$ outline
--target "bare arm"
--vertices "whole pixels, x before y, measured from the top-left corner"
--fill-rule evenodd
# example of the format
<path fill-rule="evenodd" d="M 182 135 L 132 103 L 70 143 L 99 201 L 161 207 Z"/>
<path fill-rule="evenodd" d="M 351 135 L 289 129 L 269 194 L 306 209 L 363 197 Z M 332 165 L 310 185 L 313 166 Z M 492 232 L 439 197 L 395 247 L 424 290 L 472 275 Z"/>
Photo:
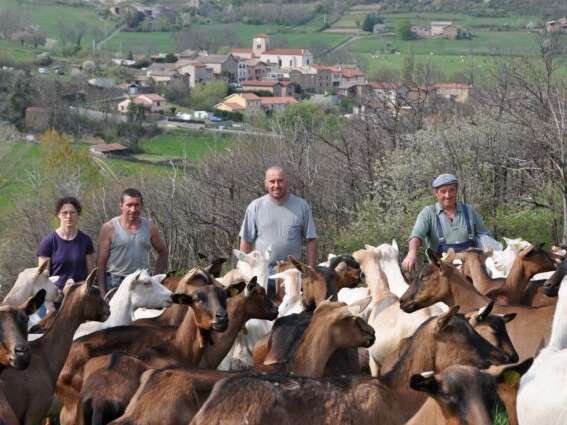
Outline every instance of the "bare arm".
<path fill-rule="evenodd" d="M 239 249 L 242 251 L 247 254 L 251 252 L 253 249 L 253 244 L 243 239 L 240 239 L 240 245 Z"/>
<path fill-rule="evenodd" d="M 156 251 L 158 253 L 158 257 L 155 264 L 154 274 L 164 273 L 167 271 L 168 261 L 168 248 L 162 239 L 158 229 L 156 225 L 152 223 L 150 230 L 150 241 L 153 247 Z"/>
<path fill-rule="evenodd" d="M 86 254 L 87 271 L 87 275 L 92 271 L 96 264 L 96 253 Z"/>
<path fill-rule="evenodd" d="M 402 262 L 402 266 L 403 270 L 408 271 L 412 271 L 415 267 L 417 259 L 417 251 L 422 244 L 422 240 L 417 237 L 415 237 L 409 240 L 409 250 L 407 255 Z"/>
<path fill-rule="evenodd" d="M 106 292 L 106 276 L 107 262 L 109 257 L 113 231 L 112 224 L 108 222 L 102 225 L 99 235 L 98 246 L 97 253 L 98 251 L 97 264 L 97 281 L 103 296 Z"/>
<path fill-rule="evenodd" d="M 316 239 L 308 239 L 306 243 L 307 259 L 307 264 L 312 267 L 314 268 L 317 264 L 317 248 Z"/>

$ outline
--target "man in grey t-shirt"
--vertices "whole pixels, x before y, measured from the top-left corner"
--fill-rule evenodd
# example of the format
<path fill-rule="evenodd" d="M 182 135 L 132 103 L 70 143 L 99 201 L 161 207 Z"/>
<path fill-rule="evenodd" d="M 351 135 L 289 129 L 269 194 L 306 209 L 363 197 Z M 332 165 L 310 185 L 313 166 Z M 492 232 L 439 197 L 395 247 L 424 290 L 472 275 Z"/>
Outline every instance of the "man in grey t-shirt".
<path fill-rule="evenodd" d="M 266 169 L 265 182 L 267 194 L 251 202 L 247 208 L 240 233 L 240 250 L 246 253 L 250 252 L 254 249 L 265 252 L 269 246 L 272 250 L 270 261 L 274 263 L 279 260 L 286 260 L 290 254 L 300 259 L 303 239 L 306 239 L 307 263 L 314 268 L 317 260 L 316 231 L 310 207 L 305 200 L 288 192 L 288 180 L 283 168 L 276 166 Z"/>

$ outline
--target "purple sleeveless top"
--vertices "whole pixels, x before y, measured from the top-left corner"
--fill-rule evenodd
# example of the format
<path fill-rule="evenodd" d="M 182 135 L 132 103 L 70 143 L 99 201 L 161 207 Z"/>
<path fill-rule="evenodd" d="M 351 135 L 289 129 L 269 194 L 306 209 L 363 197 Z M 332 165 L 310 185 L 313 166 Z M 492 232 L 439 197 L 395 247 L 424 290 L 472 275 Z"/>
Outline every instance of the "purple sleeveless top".
<path fill-rule="evenodd" d="M 85 280 L 87 276 L 87 268 L 86 255 L 94 253 L 94 249 L 92 241 L 90 237 L 79 230 L 76 237 L 72 240 L 65 240 L 60 237 L 53 231 L 46 235 L 41 241 L 37 252 L 37 256 L 50 258 L 50 265 L 49 276 L 60 276 L 59 280 L 55 283 L 59 288 L 63 288 L 67 279 L 71 278 L 77 281 Z"/>

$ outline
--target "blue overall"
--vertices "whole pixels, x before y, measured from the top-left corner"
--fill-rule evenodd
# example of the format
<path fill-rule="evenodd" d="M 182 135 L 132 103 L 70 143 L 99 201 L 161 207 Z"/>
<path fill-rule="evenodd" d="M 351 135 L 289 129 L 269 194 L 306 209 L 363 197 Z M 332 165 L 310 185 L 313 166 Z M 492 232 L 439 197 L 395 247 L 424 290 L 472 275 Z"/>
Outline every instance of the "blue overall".
<path fill-rule="evenodd" d="M 467 204 L 462 204 L 463 208 L 463 211 L 467 227 L 468 236 L 468 240 L 464 242 L 460 243 L 447 243 L 445 239 L 441 223 L 438 214 L 436 214 L 436 220 L 437 234 L 439 242 L 439 245 L 437 249 L 437 254 L 441 254 L 447 252 L 451 248 L 456 252 L 461 252 L 465 251 L 469 248 L 473 248 L 476 247 L 475 236 L 471 224 L 469 217 L 468 208 Z"/>

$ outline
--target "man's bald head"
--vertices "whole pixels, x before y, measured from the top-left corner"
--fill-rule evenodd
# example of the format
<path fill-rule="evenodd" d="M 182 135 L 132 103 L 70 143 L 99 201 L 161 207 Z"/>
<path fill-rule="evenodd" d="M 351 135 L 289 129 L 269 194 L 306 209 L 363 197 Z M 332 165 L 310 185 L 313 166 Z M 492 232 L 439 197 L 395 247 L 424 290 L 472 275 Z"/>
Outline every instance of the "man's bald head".
<path fill-rule="evenodd" d="M 283 201 L 287 198 L 288 188 L 288 180 L 284 169 L 280 166 L 271 166 L 266 170 L 265 177 L 265 186 L 268 193 L 275 201 L 279 202 Z"/>
<path fill-rule="evenodd" d="M 273 172 L 277 172 L 283 175 L 287 178 L 287 174 L 282 166 L 276 165 L 275 165 L 268 167 L 265 173 L 265 178 L 267 178 L 269 173 Z"/>

